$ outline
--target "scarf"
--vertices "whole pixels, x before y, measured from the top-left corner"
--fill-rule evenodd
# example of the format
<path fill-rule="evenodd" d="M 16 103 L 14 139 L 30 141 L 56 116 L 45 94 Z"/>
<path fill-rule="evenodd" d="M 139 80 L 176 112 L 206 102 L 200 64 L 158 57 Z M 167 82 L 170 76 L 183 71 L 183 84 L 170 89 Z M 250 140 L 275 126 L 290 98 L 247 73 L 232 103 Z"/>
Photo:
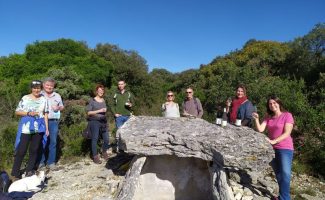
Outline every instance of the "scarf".
<path fill-rule="evenodd" d="M 238 110 L 242 103 L 243 103 L 247 100 L 247 96 L 245 96 L 241 98 L 237 98 L 237 97 L 233 99 L 231 109 L 230 118 L 230 122 L 235 123 L 237 116 Z"/>

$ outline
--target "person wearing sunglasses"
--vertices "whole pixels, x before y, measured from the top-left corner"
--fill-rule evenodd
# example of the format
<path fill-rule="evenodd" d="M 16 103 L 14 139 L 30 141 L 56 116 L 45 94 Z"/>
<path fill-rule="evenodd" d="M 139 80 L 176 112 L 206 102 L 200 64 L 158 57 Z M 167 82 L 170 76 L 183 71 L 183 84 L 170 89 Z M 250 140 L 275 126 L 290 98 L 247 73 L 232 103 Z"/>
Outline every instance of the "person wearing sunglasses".
<path fill-rule="evenodd" d="M 37 160 L 38 154 L 38 150 L 43 138 L 49 135 L 48 122 L 48 112 L 49 112 L 47 99 L 41 95 L 42 85 L 42 81 L 35 80 L 30 83 L 31 93 L 23 96 L 18 105 L 15 114 L 21 117 L 18 127 L 17 135 L 15 143 L 15 153 L 14 162 L 11 173 L 13 180 L 14 181 L 21 178 L 21 173 L 20 169 L 25 156 L 29 149 L 29 156 L 25 170 L 26 172 L 26 176 L 31 176 L 35 173 L 34 168 Z"/>
<path fill-rule="evenodd" d="M 179 107 L 178 103 L 175 103 L 174 101 L 175 97 L 173 92 L 172 91 L 168 91 L 166 97 L 166 101 L 163 105 L 162 103 L 162 115 L 165 117 L 180 117 Z"/>
<path fill-rule="evenodd" d="M 200 101 L 197 97 L 194 97 L 194 93 L 192 87 L 191 89 L 190 87 L 186 89 L 186 97 L 182 105 L 183 109 L 183 116 L 188 117 L 193 117 L 202 118 L 203 114 L 203 110 L 202 105 Z"/>

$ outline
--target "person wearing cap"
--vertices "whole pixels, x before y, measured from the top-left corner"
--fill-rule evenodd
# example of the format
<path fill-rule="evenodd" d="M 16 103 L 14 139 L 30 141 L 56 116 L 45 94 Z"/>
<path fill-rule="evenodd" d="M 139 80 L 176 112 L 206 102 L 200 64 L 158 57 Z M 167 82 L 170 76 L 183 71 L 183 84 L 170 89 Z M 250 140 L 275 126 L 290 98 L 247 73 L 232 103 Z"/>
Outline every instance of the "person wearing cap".
<path fill-rule="evenodd" d="M 28 162 L 26 168 L 26 176 L 30 176 L 34 174 L 33 168 L 34 169 L 38 154 L 38 149 L 41 143 L 42 139 L 44 135 L 49 136 L 48 123 L 48 106 L 47 99 L 41 95 L 42 81 L 35 80 L 30 83 L 31 89 L 31 93 L 22 97 L 16 109 L 15 114 L 21 117 L 18 128 L 17 136 L 15 146 L 15 154 L 14 163 L 12 169 L 11 174 L 14 180 L 21 178 L 20 169 L 23 160 L 26 154 L 29 145 L 29 157 Z"/>
<path fill-rule="evenodd" d="M 55 167 L 57 147 L 57 138 L 59 130 L 59 123 L 61 112 L 64 108 L 63 102 L 61 96 L 56 92 L 54 92 L 54 90 L 56 82 L 53 78 L 49 77 L 48 77 L 43 80 L 43 91 L 40 93 L 47 99 L 49 106 L 48 122 L 49 126 L 49 136 L 45 147 L 41 153 L 42 153 L 39 168 L 45 166 L 46 163 L 50 169 L 54 167 Z"/>

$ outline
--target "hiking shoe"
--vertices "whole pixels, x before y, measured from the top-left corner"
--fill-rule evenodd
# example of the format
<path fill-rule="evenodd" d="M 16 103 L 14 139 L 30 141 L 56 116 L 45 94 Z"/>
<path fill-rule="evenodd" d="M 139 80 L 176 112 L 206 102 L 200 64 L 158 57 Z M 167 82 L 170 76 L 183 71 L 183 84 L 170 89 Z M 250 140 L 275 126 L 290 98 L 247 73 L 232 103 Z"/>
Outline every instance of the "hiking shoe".
<path fill-rule="evenodd" d="M 56 165 L 55 164 L 51 164 L 47 166 L 48 169 L 52 171 L 54 171 L 56 169 Z"/>
<path fill-rule="evenodd" d="M 103 162 L 100 160 L 100 156 L 97 154 L 95 157 L 94 155 L 93 162 L 97 164 L 101 164 Z"/>
<path fill-rule="evenodd" d="M 112 155 L 112 152 L 108 150 L 106 152 L 105 150 L 102 154 L 102 158 L 106 161 L 108 161 L 110 156 Z"/>

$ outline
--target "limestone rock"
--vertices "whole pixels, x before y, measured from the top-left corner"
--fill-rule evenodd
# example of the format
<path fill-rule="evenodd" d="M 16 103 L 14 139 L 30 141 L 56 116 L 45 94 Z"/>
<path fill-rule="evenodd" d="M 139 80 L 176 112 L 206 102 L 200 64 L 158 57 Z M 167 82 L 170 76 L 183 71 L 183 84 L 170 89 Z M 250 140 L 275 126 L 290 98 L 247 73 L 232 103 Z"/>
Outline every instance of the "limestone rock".
<path fill-rule="evenodd" d="M 238 127 L 230 125 L 224 128 L 201 119 L 152 117 L 142 116 L 134 116 L 129 119 L 117 133 L 120 137 L 125 151 L 131 154 L 142 156 L 165 155 L 175 155 L 178 157 L 194 157 L 209 161 L 217 162 L 221 166 L 235 166 L 241 169 L 247 169 L 253 171 L 261 171 L 268 167 L 269 163 L 272 159 L 274 154 L 271 146 L 265 139 L 266 136 L 247 127 Z"/>
<path fill-rule="evenodd" d="M 146 157 L 142 157 L 138 158 L 139 157 L 134 157 L 131 163 L 131 167 L 128 171 L 126 175 L 126 178 L 122 185 L 124 186 L 120 188 L 116 199 L 126 200 L 129 199 L 133 199 L 135 192 L 135 191 L 137 187 L 134 187 L 138 184 L 140 176 L 141 171 L 146 160 Z"/>
<path fill-rule="evenodd" d="M 244 196 L 244 198 L 243 196 L 241 200 L 253 200 L 255 198 L 252 196 Z"/>
<path fill-rule="evenodd" d="M 273 150 L 270 144 L 266 140 L 264 135 L 246 127 L 236 127 L 229 124 L 225 129 L 200 119 L 150 117 L 140 116 L 130 118 L 117 132 L 120 139 L 119 148 L 125 151 L 126 153 L 135 155 L 133 163 L 117 196 L 117 200 L 147 200 L 155 199 L 160 200 L 199 199 L 210 200 L 223 200 L 248 199 L 252 198 L 252 192 L 247 190 L 248 195 L 244 196 L 244 190 L 242 186 L 237 190 L 235 185 L 232 189 L 228 184 L 229 181 L 226 173 L 231 174 L 235 181 L 245 184 L 250 184 L 257 181 L 261 171 L 269 167 L 269 163 L 273 157 Z"/>

